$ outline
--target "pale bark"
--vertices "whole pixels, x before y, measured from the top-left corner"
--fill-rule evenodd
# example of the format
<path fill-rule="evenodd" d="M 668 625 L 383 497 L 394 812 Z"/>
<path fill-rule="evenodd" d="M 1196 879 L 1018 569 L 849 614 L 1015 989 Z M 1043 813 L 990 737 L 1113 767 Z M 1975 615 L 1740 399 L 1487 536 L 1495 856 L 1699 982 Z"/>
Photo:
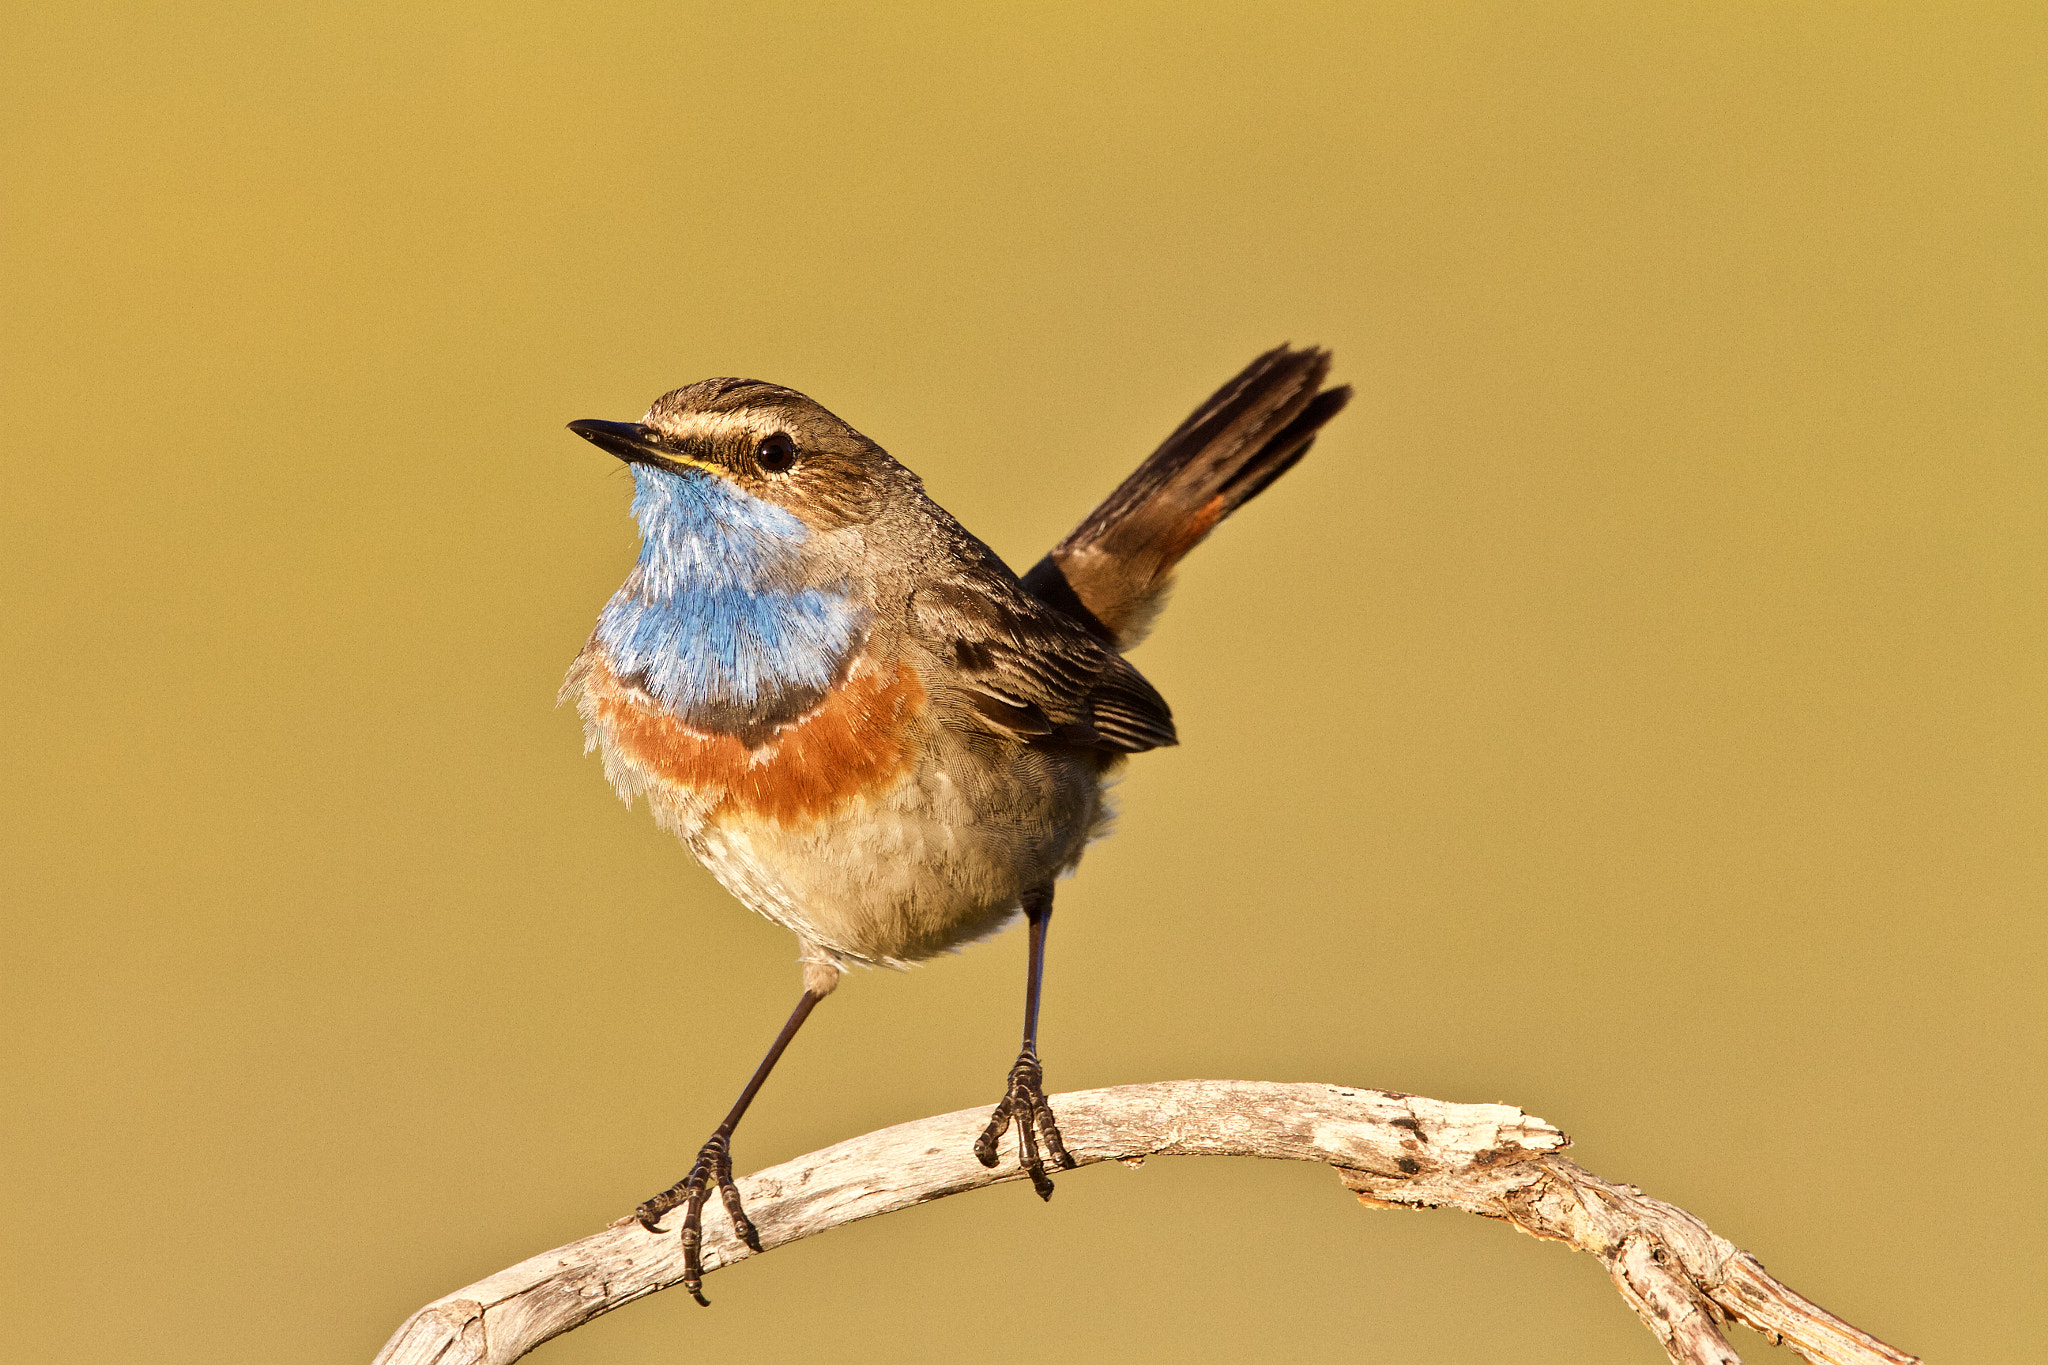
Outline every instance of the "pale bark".
<path fill-rule="evenodd" d="M 1680 1365 L 1740 1361 L 1719 1330 L 1731 1318 L 1785 1344 L 1816 1365 L 1914 1365 L 1914 1360 L 1809 1303 L 1765 1273 L 1758 1263 L 1682 1210 L 1594 1176 L 1557 1155 L 1570 1141 L 1550 1125 L 1507 1105 L 1453 1103 L 1377 1090 L 1241 1081 L 1183 1081 L 1076 1092 L 1052 1097 L 1068 1149 L 1079 1164 L 1172 1155 L 1249 1156 L 1323 1162 L 1369 1207 L 1457 1208 L 1506 1221 L 1538 1237 L 1564 1242 L 1601 1259 L 1625 1300 Z M 653 1236 L 629 1220 L 520 1263 L 426 1305 L 404 1323 L 376 1358 L 376 1365 L 500 1365 L 607 1311 L 680 1282 L 684 1270 L 677 1236 Z M 978 1165 L 969 1150 L 988 1113 L 981 1108 L 929 1118 L 860 1136 L 738 1181 L 765 1251 L 843 1224 L 1022 1177 L 1010 1160 L 993 1172 Z M 706 1274 L 755 1254 L 734 1239 L 715 1198 L 705 1220 L 703 1258 Z"/>

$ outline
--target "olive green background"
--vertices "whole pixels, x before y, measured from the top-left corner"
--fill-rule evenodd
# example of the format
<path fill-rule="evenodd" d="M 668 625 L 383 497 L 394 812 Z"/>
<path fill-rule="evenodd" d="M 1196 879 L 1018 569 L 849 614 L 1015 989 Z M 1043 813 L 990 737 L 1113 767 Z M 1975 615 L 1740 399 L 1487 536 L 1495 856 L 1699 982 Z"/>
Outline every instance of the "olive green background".
<path fill-rule="evenodd" d="M 635 546 L 621 469 L 562 423 L 636 416 L 663 389 L 718 373 L 791 383 L 883 442 L 1016 566 L 1030 563 L 1220 380 L 1277 340 L 1328 344 L 1359 396 L 1305 463 L 1195 554 L 1141 666 L 1174 703 L 1185 743 L 1131 765 L 1119 831 L 1060 893 L 1044 1040 L 1056 1090 L 1195 1075 L 1342 1082 L 1517 1104 L 1564 1127 L 1586 1166 L 1694 1210 L 1817 1301 L 1932 1361 L 2019 1362 L 2042 1338 L 2044 755 L 2047 751 L 2043 12 L 2034 5 L 1133 6 L 217 5 L 11 6 L 4 69 L 4 733 L 6 1354 L 24 1362 L 362 1362 L 419 1303 L 612 1219 L 680 1174 L 796 996 L 790 937 L 747 914 L 605 783 L 554 689 Z M 545 1362 L 1237 1360 L 1652 1362 L 1662 1357 L 1590 1260 L 1463 1215 L 1367 1212 L 1312 1166 L 1163 1161 L 1068 1175 L 1050 1207 L 1015 1185 L 835 1232 L 712 1279 L 710 1312 L 668 1293 L 541 1348 Z M 1014 1048 L 1024 943 L 1014 934 L 909 974 L 857 973 L 819 1013 L 738 1138 L 748 1169 L 892 1122 L 993 1101 Z"/>

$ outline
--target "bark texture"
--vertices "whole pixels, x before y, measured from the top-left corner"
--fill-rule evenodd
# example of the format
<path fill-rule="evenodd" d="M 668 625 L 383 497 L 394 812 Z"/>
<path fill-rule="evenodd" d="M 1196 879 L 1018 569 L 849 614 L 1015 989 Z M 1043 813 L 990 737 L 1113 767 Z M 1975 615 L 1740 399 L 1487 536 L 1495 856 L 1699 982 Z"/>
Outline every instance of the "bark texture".
<path fill-rule="evenodd" d="M 1241 1081 L 1181 1081 L 1075 1092 L 1052 1097 L 1069 1150 L 1079 1164 L 1172 1155 L 1249 1156 L 1328 1163 L 1364 1205 L 1379 1208 L 1455 1208 L 1507 1222 L 1537 1237 L 1564 1242 L 1602 1260 L 1623 1298 L 1680 1365 L 1740 1364 L 1720 1327 L 1733 1319 L 1821 1365 L 1916 1365 L 1916 1360 L 1826 1312 L 1770 1277 L 1759 1263 L 1683 1210 L 1592 1175 L 1559 1155 L 1570 1139 L 1545 1122 L 1504 1104 L 1460 1104 L 1372 1089 Z M 558 1334 L 683 1279 L 683 1258 L 675 1235 L 653 1236 L 627 1218 L 605 1230 L 514 1265 L 422 1307 L 400 1327 L 376 1358 L 376 1365 L 505 1365 Z M 841 1225 L 1024 1176 L 1014 1165 L 987 1171 L 970 1150 L 988 1112 L 976 1108 L 868 1133 L 738 1181 L 765 1251 Z M 755 1254 L 733 1238 L 725 1219 L 706 1219 L 702 1260 L 707 1274 Z"/>

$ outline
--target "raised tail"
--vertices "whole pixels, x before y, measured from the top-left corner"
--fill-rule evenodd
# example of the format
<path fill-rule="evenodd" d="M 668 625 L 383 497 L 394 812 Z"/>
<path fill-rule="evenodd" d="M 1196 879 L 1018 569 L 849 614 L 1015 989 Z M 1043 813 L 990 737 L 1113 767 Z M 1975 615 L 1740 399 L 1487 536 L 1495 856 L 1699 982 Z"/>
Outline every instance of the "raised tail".
<path fill-rule="evenodd" d="M 1079 621 L 1121 651 L 1141 641 L 1163 603 L 1177 563 L 1231 512 L 1258 494 L 1306 454 L 1320 428 L 1349 402 L 1349 386 L 1320 390 L 1331 364 L 1330 352 L 1315 348 L 1294 350 L 1284 344 L 1260 356 L 1193 413 L 1166 441 L 1069 535 L 1024 577 L 1024 585 L 1037 597 Z"/>

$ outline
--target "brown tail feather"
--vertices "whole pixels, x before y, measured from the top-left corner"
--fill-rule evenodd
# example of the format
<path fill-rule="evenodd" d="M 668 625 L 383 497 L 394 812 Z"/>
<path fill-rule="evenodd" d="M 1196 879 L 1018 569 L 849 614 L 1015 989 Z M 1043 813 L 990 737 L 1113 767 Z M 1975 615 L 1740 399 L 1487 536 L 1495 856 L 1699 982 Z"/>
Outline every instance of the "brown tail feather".
<path fill-rule="evenodd" d="M 1318 430 L 1350 400 L 1348 386 L 1318 391 L 1330 368 L 1330 353 L 1316 348 L 1294 350 L 1283 344 L 1259 357 L 1201 406 L 1072 533 L 1026 575 L 1023 583 L 1036 596 L 1082 622 L 1122 651 L 1141 641 L 1163 601 L 1176 564 L 1231 512 L 1258 494 L 1306 454 Z"/>

